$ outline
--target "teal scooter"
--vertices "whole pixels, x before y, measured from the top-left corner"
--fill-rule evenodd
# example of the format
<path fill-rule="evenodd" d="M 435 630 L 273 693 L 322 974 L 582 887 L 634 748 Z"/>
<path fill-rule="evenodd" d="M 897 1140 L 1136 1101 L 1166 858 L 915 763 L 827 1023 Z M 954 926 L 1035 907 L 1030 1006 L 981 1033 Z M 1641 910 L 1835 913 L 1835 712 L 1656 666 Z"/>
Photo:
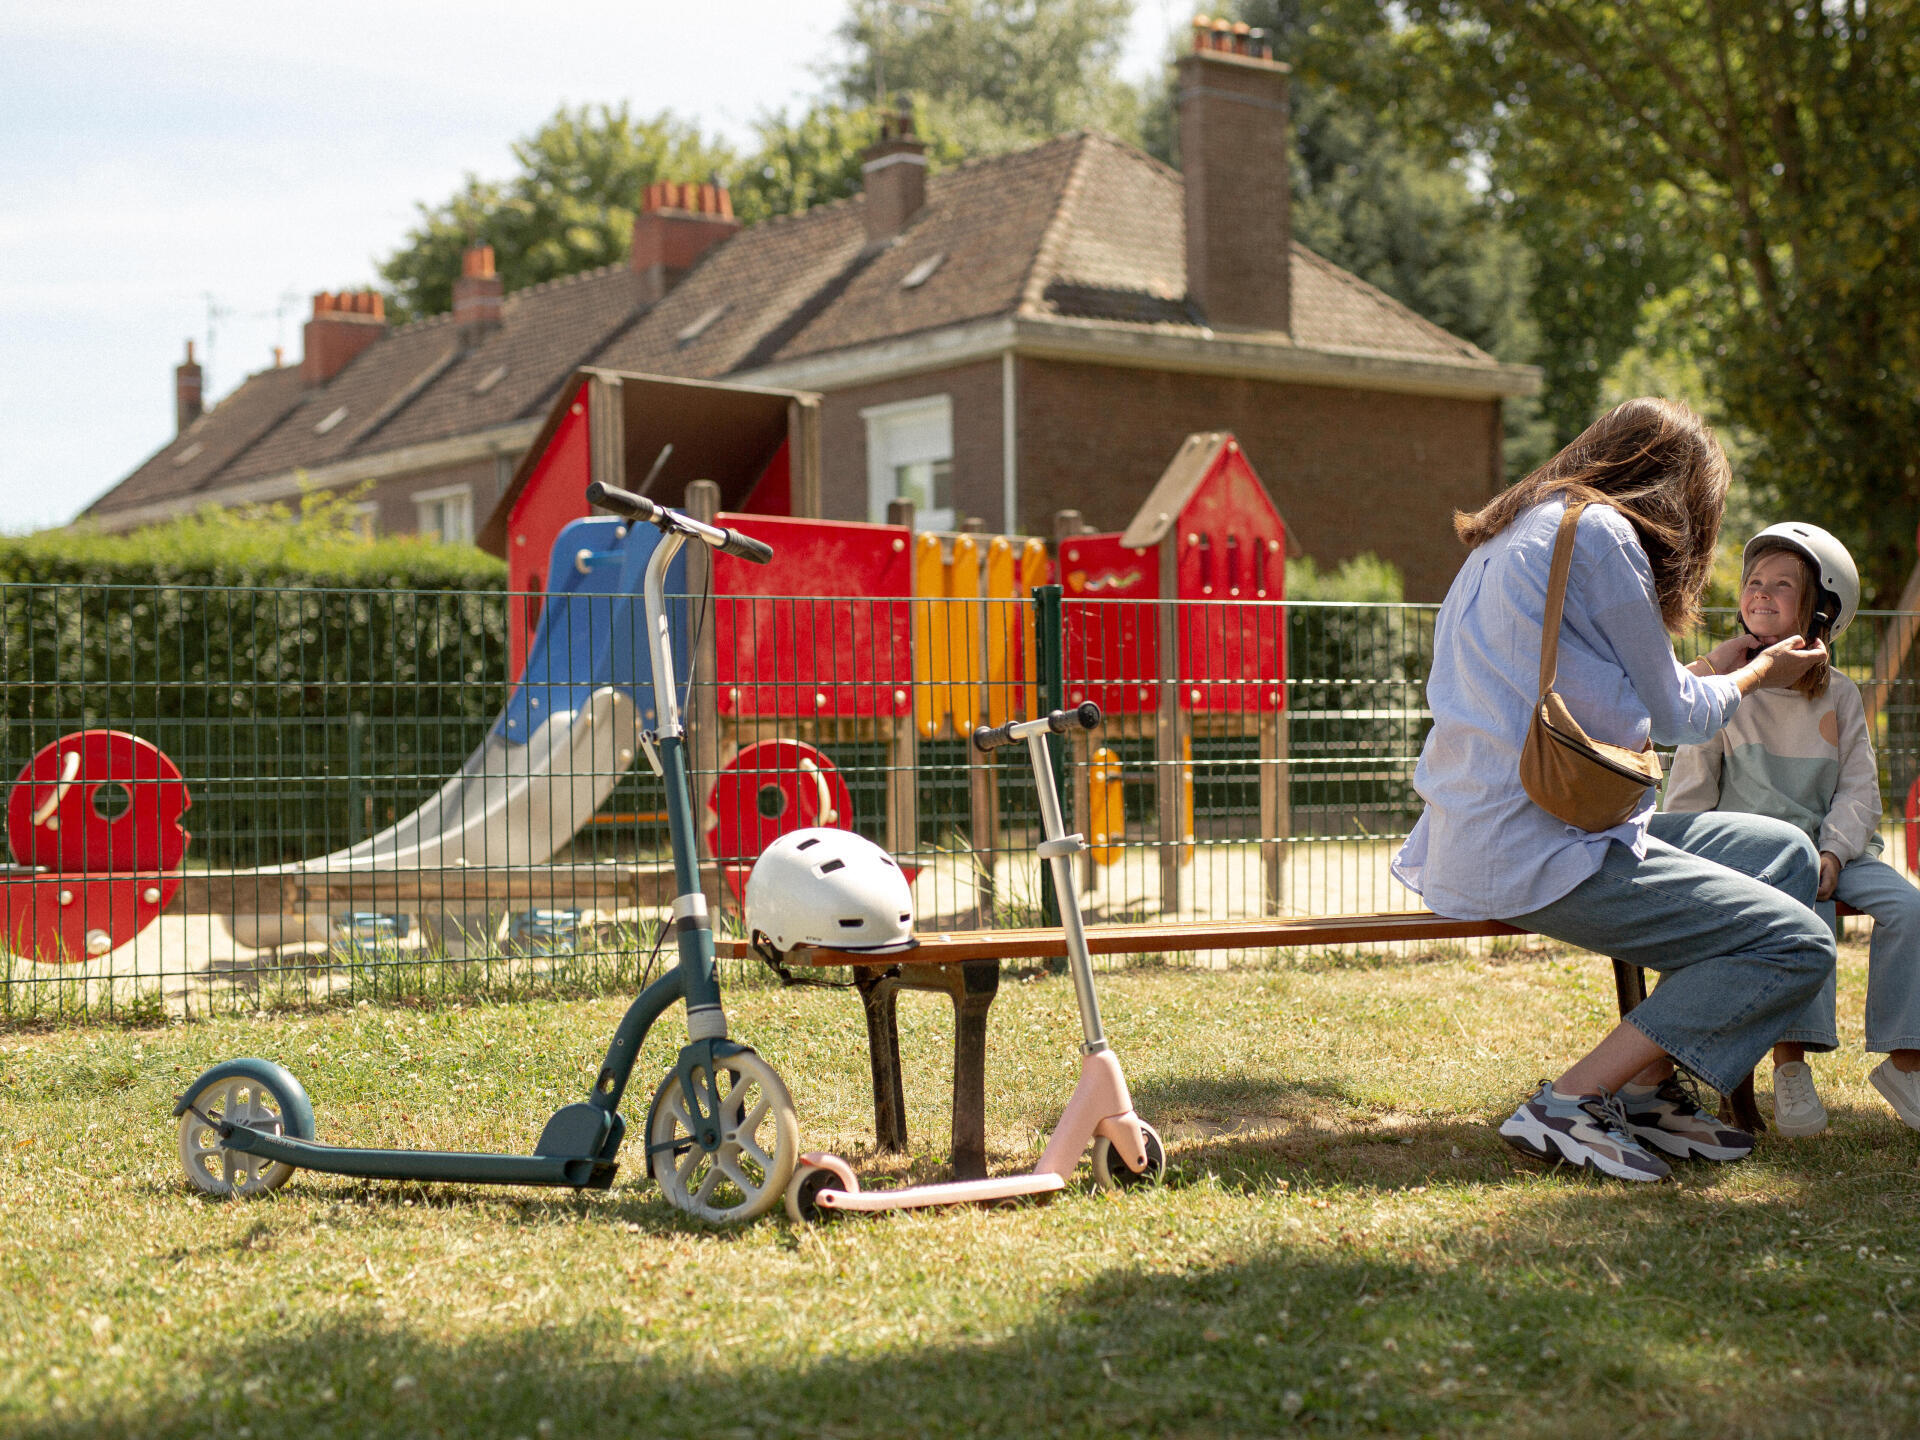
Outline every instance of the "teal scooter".
<path fill-rule="evenodd" d="M 703 522 L 597 481 L 586 490 L 589 502 L 662 531 L 644 574 L 644 600 L 658 730 L 641 742 L 664 782 L 677 897 L 671 907 L 680 963 L 642 991 L 620 1021 L 587 1100 L 562 1107 L 548 1120 L 530 1155 L 357 1148 L 317 1143 L 313 1107 L 298 1080 L 280 1064 L 246 1057 L 215 1065 L 195 1079 L 175 1105 L 182 1165 L 193 1186 L 212 1195 L 254 1197 L 276 1190 L 300 1170 L 383 1180 L 608 1189 L 627 1126 L 618 1110 L 641 1046 L 656 1021 L 677 1002 L 685 1002 L 688 1042 L 654 1092 L 645 1127 L 647 1167 L 671 1204 L 713 1224 L 746 1221 L 781 1205 L 797 1160 L 800 1140 L 794 1106 L 781 1076 L 750 1048 L 730 1039 L 721 1002 L 708 908 L 701 888 L 685 739 L 677 702 L 664 588 L 668 567 L 689 538 L 741 559 L 768 564 L 774 551 L 759 540 Z"/>

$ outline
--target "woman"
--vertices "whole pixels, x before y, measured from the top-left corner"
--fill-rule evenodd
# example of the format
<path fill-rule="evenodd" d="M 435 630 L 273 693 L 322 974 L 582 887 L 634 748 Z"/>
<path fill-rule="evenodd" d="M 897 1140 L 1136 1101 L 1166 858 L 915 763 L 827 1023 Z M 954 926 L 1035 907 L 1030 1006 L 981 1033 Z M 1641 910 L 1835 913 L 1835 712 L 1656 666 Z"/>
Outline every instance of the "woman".
<path fill-rule="evenodd" d="M 1702 1114 L 1672 1077 L 1675 1060 L 1723 1093 L 1749 1072 L 1834 967 L 1833 937 L 1811 911 L 1819 868 L 1808 837 L 1786 822 L 1753 815 L 1655 815 L 1652 790 L 1627 822 L 1595 834 L 1567 825 L 1533 803 L 1522 789 L 1518 766 L 1536 698 L 1551 553 L 1568 500 L 1588 502 L 1579 519 L 1563 614 L 1556 688 L 1593 739 L 1623 746 L 1701 743 L 1722 727 L 1753 688 L 1790 686 L 1826 654 L 1797 636 L 1765 648 L 1741 634 L 1685 669 L 1675 659 L 1668 633 L 1693 623 L 1711 567 L 1730 474 L 1712 431 L 1685 406 L 1652 398 L 1621 404 L 1540 469 L 1475 513 L 1455 516 L 1458 536 L 1473 547 L 1439 614 L 1428 700 L 1435 719 L 1414 778 L 1427 807 L 1392 868 L 1442 916 L 1496 919 L 1663 973 L 1655 992 L 1557 1081 L 1543 1083 L 1499 1129 L 1527 1155 L 1643 1182 L 1671 1173 L 1662 1156 L 1730 1160 L 1749 1153 L 1753 1139 Z"/>

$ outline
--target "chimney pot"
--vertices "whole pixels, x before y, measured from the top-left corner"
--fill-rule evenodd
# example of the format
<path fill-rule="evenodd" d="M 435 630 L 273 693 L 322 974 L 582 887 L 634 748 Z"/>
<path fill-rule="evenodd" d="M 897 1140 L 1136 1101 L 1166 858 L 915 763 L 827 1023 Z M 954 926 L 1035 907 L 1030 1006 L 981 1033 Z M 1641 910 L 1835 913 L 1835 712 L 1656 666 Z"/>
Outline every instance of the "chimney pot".
<path fill-rule="evenodd" d="M 880 138 L 864 153 L 863 170 L 866 233 L 870 244 L 887 241 L 901 233 L 925 204 L 927 166 L 924 145 L 916 135 L 911 107 L 904 100 L 898 113 L 880 112 Z"/>
<path fill-rule="evenodd" d="M 462 272 L 453 285 L 453 319 L 470 343 L 500 324 L 503 318 L 504 282 L 495 272 L 495 254 L 490 245 L 472 245 L 462 255 Z"/>
<path fill-rule="evenodd" d="M 326 384 L 356 356 L 386 333 L 383 297 L 374 292 L 315 292 L 312 317 L 303 328 L 302 382 L 310 388 Z"/>
<path fill-rule="evenodd" d="M 1178 61 L 1178 108 L 1185 205 L 1188 294 L 1212 327 L 1289 332 L 1291 261 L 1289 167 L 1288 66 L 1271 60 L 1264 34 L 1226 19 L 1195 16 L 1193 51 Z"/>
<path fill-rule="evenodd" d="M 643 279 L 643 297 L 649 301 L 658 301 L 714 246 L 728 238 L 741 227 L 732 212 L 730 194 L 724 186 L 695 182 L 657 181 L 644 187 L 642 211 L 635 217 L 630 248 L 630 265 Z"/>
<path fill-rule="evenodd" d="M 195 361 L 194 342 L 190 339 L 186 341 L 184 362 L 176 368 L 176 430 L 181 433 L 203 414 L 203 374 L 201 366 Z"/>

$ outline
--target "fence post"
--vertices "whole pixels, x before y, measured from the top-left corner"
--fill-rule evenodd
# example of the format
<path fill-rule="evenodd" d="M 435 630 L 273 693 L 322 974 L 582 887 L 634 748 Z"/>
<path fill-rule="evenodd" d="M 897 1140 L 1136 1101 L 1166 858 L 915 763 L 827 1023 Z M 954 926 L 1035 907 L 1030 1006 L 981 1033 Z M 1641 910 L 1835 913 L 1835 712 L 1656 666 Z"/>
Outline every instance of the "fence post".
<path fill-rule="evenodd" d="M 1062 802 L 1068 809 L 1068 824 L 1072 830 L 1086 835 L 1091 829 L 1088 777 L 1093 751 L 1101 742 L 1088 732 L 1075 729 L 1067 737 L 1075 758 L 1073 792 L 1070 798 L 1063 793 Z M 1082 511 L 1068 507 L 1055 512 L 1053 523 L 1053 546 L 1056 563 L 1055 574 L 1062 577 L 1066 570 L 1065 543 L 1086 532 Z M 1097 872 L 1090 847 L 1076 858 L 1080 885 L 1083 895 L 1091 890 Z"/>
<path fill-rule="evenodd" d="M 887 732 L 887 848 L 897 859 L 918 850 L 917 791 L 918 779 L 917 760 L 918 732 L 912 703 L 894 710 Z M 886 512 L 886 523 L 907 528 L 910 557 L 915 516 L 914 503 L 906 499 L 889 500 Z M 893 688 L 903 691 L 911 700 L 913 675 L 889 675 Z M 911 598 L 906 602 L 908 606 L 923 602 Z M 910 613 L 905 619 L 911 630 L 913 621 Z M 889 693 L 885 698 L 891 702 L 895 697 Z"/>
<path fill-rule="evenodd" d="M 1064 637 L 1062 621 L 1062 586 L 1054 584 L 1034 587 L 1031 600 L 1036 608 L 1037 711 L 1042 715 L 1064 707 Z M 1062 924 L 1059 897 L 1054 889 L 1050 865 L 1042 864 L 1040 868 L 1042 923 L 1048 927 Z M 1063 745 L 1054 744 L 1049 747 L 1056 793 L 1066 796 L 1066 751 Z"/>
<path fill-rule="evenodd" d="M 703 826 L 705 796 L 718 775 L 722 739 L 717 702 L 717 627 L 715 615 L 689 614 L 689 629 L 695 637 L 686 718 L 693 783 L 694 828 L 707 863 L 701 866 L 702 888 L 711 913 L 718 916 L 723 889 L 712 849 L 713 832 Z M 704 543 L 685 546 L 688 604 L 696 610 L 710 592 L 713 569 L 712 551 Z M 685 494 L 686 513 L 710 525 L 719 511 L 721 494 L 717 482 L 700 478 L 688 484 Z"/>
<path fill-rule="evenodd" d="M 1155 734 L 1155 790 L 1161 914 L 1176 913 L 1180 908 L 1183 799 L 1182 784 L 1185 752 L 1183 732 L 1185 717 L 1180 705 L 1178 562 L 1181 534 L 1177 526 L 1158 543 L 1159 598 L 1155 605 L 1158 671 L 1158 689 Z"/>

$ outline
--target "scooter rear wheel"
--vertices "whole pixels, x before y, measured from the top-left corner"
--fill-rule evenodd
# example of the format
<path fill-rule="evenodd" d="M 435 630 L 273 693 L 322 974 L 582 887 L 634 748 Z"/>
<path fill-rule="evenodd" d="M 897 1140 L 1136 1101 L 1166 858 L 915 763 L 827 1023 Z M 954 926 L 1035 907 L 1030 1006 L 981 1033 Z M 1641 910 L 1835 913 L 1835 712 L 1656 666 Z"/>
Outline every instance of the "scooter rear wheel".
<path fill-rule="evenodd" d="M 1141 1126 L 1146 1152 L 1147 1168 L 1143 1171 L 1135 1171 L 1119 1156 L 1110 1140 L 1103 1135 L 1096 1138 L 1092 1153 L 1092 1166 L 1096 1180 L 1103 1189 L 1121 1190 L 1159 1183 L 1164 1179 L 1167 1161 L 1161 1137 L 1152 1126 L 1142 1122 Z"/>
<path fill-rule="evenodd" d="M 709 1153 L 697 1141 L 694 1117 L 683 1094 L 677 1069 L 668 1072 L 656 1089 L 647 1118 L 646 1133 L 652 1173 L 669 1203 L 711 1224 L 724 1225 L 755 1219 L 781 1204 L 799 1156 L 798 1118 L 786 1087 L 776 1071 L 752 1050 L 741 1050 L 718 1061 L 718 1075 L 701 1070 L 693 1077 L 701 1108 L 714 1110 L 720 1125 L 720 1145 Z"/>

